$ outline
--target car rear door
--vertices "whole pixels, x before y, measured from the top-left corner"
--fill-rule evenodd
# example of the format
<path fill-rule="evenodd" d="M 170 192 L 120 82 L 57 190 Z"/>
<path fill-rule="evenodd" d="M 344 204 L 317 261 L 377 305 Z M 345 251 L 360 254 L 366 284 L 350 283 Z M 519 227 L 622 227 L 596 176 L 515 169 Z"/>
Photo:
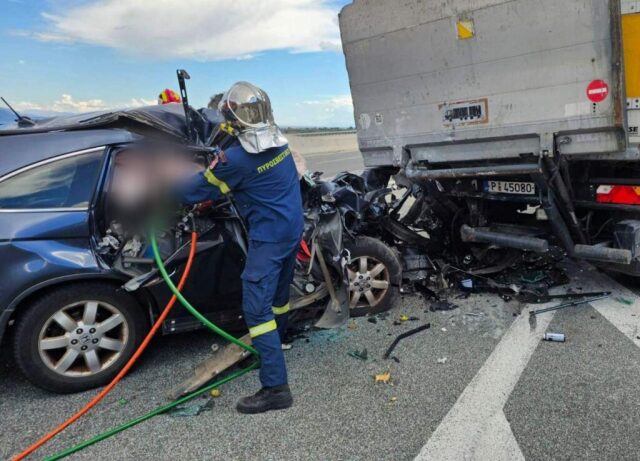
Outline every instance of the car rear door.
<path fill-rule="evenodd" d="M 19 294 L 36 285 L 58 277 L 67 277 L 80 272 L 101 272 L 90 245 L 90 207 L 104 166 L 105 148 L 99 147 L 64 154 L 35 163 L 13 171 L 0 178 L 0 260 L 4 262 L 0 267 L 0 306 L 5 307 Z M 20 155 L 16 152 L 9 155 Z"/>

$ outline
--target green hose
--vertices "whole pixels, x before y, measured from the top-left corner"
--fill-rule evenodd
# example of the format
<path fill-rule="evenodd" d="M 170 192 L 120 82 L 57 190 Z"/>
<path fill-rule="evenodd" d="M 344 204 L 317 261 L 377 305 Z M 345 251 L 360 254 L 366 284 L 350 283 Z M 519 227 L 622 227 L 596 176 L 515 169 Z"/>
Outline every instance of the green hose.
<path fill-rule="evenodd" d="M 232 380 L 258 367 L 260 362 L 256 361 L 248 367 L 240 370 L 212 384 L 176 400 L 165 405 L 159 407 L 144 415 L 140 416 L 93 437 L 81 443 L 64 450 L 56 453 L 49 457 L 45 458 L 45 461 L 52 461 L 61 459 L 98 442 L 106 439 L 116 434 L 132 427 L 155 416 L 159 415 L 208 391 Z"/>
<path fill-rule="evenodd" d="M 158 407 L 150 412 L 126 422 L 76 445 L 47 457 L 44 461 L 52 461 L 61 459 L 134 426 L 155 416 L 159 415 L 200 395 L 235 379 L 259 366 L 259 359 L 249 366 L 233 373 L 205 387 L 169 403 Z M 192 306 L 180 292 L 170 278 L 160 256 L 154 230 L 149 234 L 155 261 L 164 281 L 183 306 L 207 327 L 224 338 L 243 348 L 258 357 L 258 352 L 252 347 L 234 337 L 211 322 Z"/>
<path fill-rule="evenodd" d="M 223 330 L 211 322 L 192 306 L 189 302 L 180 292 L 170 278 L 160 256 L 154 231 L 152 229 L 150 237 L 154 258 L 162 277 L 164 281 L 183 306 L 197 319 L 203 323 L 207 327 L 222 337 L 255 355 L 259 355 L 258 351 Z"/>

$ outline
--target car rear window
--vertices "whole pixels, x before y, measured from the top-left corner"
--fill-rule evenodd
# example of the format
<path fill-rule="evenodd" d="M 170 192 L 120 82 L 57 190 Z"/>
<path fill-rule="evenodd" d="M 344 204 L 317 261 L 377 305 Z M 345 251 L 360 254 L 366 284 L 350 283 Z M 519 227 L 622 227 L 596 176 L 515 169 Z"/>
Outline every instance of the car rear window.
<path fill-rule="evenodd" d="M 63 208 L 87 208 L 91 199 L 100 170 L 104 151 L 98 151 L 65 158 L 34 167 L 0 181 L 0 209 L 40 209 Z"/>

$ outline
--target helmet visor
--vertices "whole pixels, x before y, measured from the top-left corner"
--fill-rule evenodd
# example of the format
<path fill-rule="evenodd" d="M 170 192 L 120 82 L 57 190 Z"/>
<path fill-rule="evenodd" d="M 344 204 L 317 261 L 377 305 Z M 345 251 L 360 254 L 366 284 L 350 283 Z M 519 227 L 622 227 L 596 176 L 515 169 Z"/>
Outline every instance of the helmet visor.
<path fill-rule="evenodd" d="M 266 93 L 261 89 L 247 82 L 238 82 L 231 87 L 225 94 L 219 104 L 219 109 L 228 121 L 236 121 L 245 126 L 255 128 L 259 128 L 271 125 L 274 123 L 270 101 Z"/>

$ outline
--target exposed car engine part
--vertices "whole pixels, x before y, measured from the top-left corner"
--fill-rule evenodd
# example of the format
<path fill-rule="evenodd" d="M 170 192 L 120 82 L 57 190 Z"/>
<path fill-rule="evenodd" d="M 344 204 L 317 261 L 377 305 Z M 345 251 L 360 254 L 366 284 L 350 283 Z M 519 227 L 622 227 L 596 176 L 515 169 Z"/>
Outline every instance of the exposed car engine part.
<path fill-rule="evenodd" d="M 117 252 L 120 248 L 121 244 L 120 240 L 113 235 L 111 230 L 108 230 L 106 235 L 101 239 L 97 246 L 97 249 L 99 253 L 104 255 Z"/>

